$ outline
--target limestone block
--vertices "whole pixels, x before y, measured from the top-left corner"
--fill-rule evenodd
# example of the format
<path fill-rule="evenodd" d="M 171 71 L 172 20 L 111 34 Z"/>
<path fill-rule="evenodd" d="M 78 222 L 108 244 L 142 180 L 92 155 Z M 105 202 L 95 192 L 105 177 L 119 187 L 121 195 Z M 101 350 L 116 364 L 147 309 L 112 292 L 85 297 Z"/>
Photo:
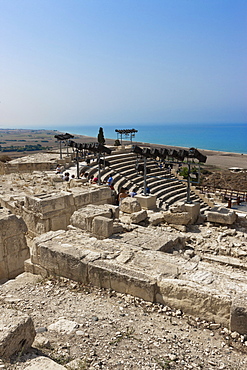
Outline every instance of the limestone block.
<path fill-rule="evenodd" d="M 169 211 L 165 212 L 163 212 L 164 221 L 171 224 L 186 225 L 190 223 L 191 221 L 191 217 L 189 213 L 187 212 L 173 213 Z"/>
<path fill-rule="evenodd" d="M 123 199 L 121 203 L 120 210 L 125 213 L 131 214 L 132 213 L 141 211 L 141 206 L 137 199 L 135 198 L 129 197 L 127 197 Z"/>
<path fill-rule="evenodd" d="M 111 218 L 112 214 L 112 213 L 109 209 L 105 209 L 99 206 L 93 205 L 91 204 L 79 210 L 74 212 L 70 219 L 70 223 L 74 226 L 79 228 L 83 230 L 92 231 L 94 217 L 99 216 L 110 218 Z"/>
<path fill-rule="evenodd" d="M 24 271 L 24 261 L 30 257 L 29 249 L 27 246 L 26 249 L 21 250 L 16 254 L 8 254 L 5 260 L 8 270 L 8 279 L 11 279 L 15 277 Z"/>
<path fill-rule="evenodd" d="M 185 212 L 186 210 L 185 206 L 185 202 L 177 202 L 176 204 L 169 207 L 169 211 L 172 213 L 178 213 Z"/>
<path fill-rule="evenodd" d="M 109 210 L 110 210 L 111 213 L 112 211 L 112 218 L 115 219 L 119 219 L 119 206 L 114 205 L 110 204 L 104 204 L 104 209 Z"/>
<path fill-rule="evenodd" d="M 108 202 L 106 201 L 109 199 L 111 199 L 111 193 L 112 193 L 110 188 L 108 187 L 110 186 L 100 186 L 99 190 L 100 196 L 100 204 L 104 204 Z"/>
<path fill-rule="evenodd" d="M 162 213 L 158 212 L 160 213 L 152 213 L 148 215 L 149 217 L 149 222 L 152 226 L 156 226 L 163 222 L 164 222 L 164 218 Z"/>
<path fill-rule="evenodd" d="M 92 230 L 93 234 L 98 236 L 101 238 L 106 238 L 110 237 L 113 233 L 113 220 L 105 217 L 99 216 L 95 216 L 92 223 Z"/>
<path fill-rule="evenodd" d="M 217 223 L 229 225 L 233 224 L 236 220 L 237 216 L 235 212 L 230 209 L 225 208 L 221 207 L 215 207 L 206 213 L 207 217 L 207 221 Z"/>
<path fill-rule="evenodd" d="M 8 214 L 0 212 L 0 225 L 1 223 L 0 230 L 0 236 L 2 236 L 3 240 L 4 240 L 15 235 L 28 232 L 27 231 L 27 227 L 23 219 L 20 217 L 13 214 Z"/>
<path fill-rule="evenodd" d="M 90 202 L 90 193 L 88 192 L 81 192 L 79 193 L 73 193 L 74 197 L 74 202 L 76 209 L 82 208 L 84 206 L 89 204 Z"/>
<path fill-rule="evenodd" d="M 29 249 L 27 245 L 25 234 L 27 230 L 27 227 L 22 218 L 8 213 L 6 209 L 1 209 L 0 216 L 0 280 L 12 278 L 16 276 L 20 273 L 24 271 L 24 263 L 25 259 L 29 258 Z"/>
<path fill-rule="evenodd" d="M 43 268 L 48 271 L 50 275 L 60 276 L 74 280 L 86 283 L 87 281 L 87 265 L 83 258 L 85 256 L 85 252 L 71 244 L 64 243 L 64 244 L 57 243 L 56 241 L 49 241 L 38 245 L 39 249 L 39 265 Z"/>
<path fill-rule="evenodd" d="M 25 203 L 24 207 L 30 210 L 35 213 L 40 213 L 43 215 L 47 213 L 61 210 L 66 209 L 74 205 L 73 195 L 67 192 L 59 192 L 61 193 L 44 194 L 40 194 L 42 195 L 32 197 L 28 196 L 27 195 L 25 199 Z"/>
<path fill-rule="evenodd" d="M 131 214 L 130 218 L 132 223 L 137 224 L 143 221 L 147 218 L 147 211 L 145 210 L 140 210 L 139 212 L 135 212 Z"/>
<path fill-rule="evenodd" d="M 37 265 L 31 262 L 31 259 L 26 259 L 24 263 L 24 270 L 26 273 L 30 273 L 34 275 L 39 275 L 43 278 L 45 278 L 49 276 L 49 275 L 48 271 L 39 265 Z"/>
<path fill-rule="evenodd" d="M 66 214 L 64 211 L 63 213 L 51 218 L 50 221 L 50 225 L 49 230 L 45 230 L 47 231 L 51 230 L 54 231 L 62 229 L 64 230 L 66 229 L 70 219 L 71 214 Z"/>
<path fill-rule="evenodd" d="M 8 358 L 12 355 L 17 352 L 25 352 L 32 344 L 34 340 L 35 336 L 35 331 L 32 319 L 28 316 L 16 310 L 9 309 L 1 307 L 0 310 L 0 315 L 1 319 L 0 324 L 0 358 Z"/>
<path fill-rule="evenodd" d="M 190 223 L 193 224 L 198 220 L 200 213 L 200 203 L 194 203 L 188 204 L 190 203 L 185 203 L 184 205 L 186 213 L 187 212 L 188 212 L 191 218 L 191 219 Z"/>
<path fill-rule="evenodd" d="M 235 331 L 241 334 L 247 334 L 247 300 L 245 296 L 240 297 L 239 295 L 238 297 L 234 298 L 232 304 L 231 310 L 230 329 L 231 331 Z"/>
<path fill-rule="evenodd" d="M 90 203 L 93 204 L 100 204 L 101 199 L 99 190 L 99 186 L 95 185 L 95 189 L 92 189 L 90 192 Z"/>
<path fill-rule="evenodd" d="M 201 317 L 199 318 L 203 319 L 221 324 L 229 328 L 231 303 L 231 299 L 226 295 L 215 294 L 196 283 L 177 279 L 164 279 L 158 282 L 158 287 L 156 295 L 156 302 L 178 309 L 180 309 L 187 314 Z"/>
<path fill-rule="evenodd" d="M 68 369 L 47 357 L 41 356 L 39 356 L 29 361 L 29 364 L 23 369 L 26 370 L 65 370 Z"/>
<path fill-rule="evenodd" d="M 99 260 L 92 263 L 89 263 L 88 267 L 89 281 L 94 285 L 104 288 L 108 288 L 119 292 L 136 296 L 145 300 L 153 302 L 156 284 L 154 280 L 151 279 L 146 275 L 140 272 L 138 272 L 130 268 L 126 268 L 120 267 L 118 263 Z"/>
<path fill-rule="evenodd" d="M 146 195 L 139 194 L 134 197 L 138 200 L 138 201 L 140 204 L 142 209 L 147 209 L 145 210 L 151 209 L 149 210 L 156 209 L 156 199 L 157 199 L 156 195 L 152 194 Z"/>

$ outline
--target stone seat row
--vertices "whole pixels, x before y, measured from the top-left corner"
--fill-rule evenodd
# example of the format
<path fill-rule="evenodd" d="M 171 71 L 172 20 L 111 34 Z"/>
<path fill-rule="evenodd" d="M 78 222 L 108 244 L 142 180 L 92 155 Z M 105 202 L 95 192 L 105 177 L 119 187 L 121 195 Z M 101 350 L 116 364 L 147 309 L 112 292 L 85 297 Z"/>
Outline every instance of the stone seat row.
<path fill-rule="evenodd" d="M 129 191 L 134 190 L 139 194 L 143 188 L 143 175 L 142 175 L 136 171 L 137 159 L 133 153 L 127 153 L 123 154 L 119 154 L 108 156 L 105 158 L 111 165 L 101 170 L 101 178 L 104 182 L 111 173 L 114 178 L 114 188 L 116 192 L 120 191 L 121 187 L 126 187 Z M 187 194 L 187 189 L 185 184 L 169 173 L 168 169 L 161 169 L 157 167 L 157 162 L 153 160 L 147 160 L 147 168 L 150 169 L 150 174 L 147 175 L 147 183 L 151 190 L 152 194 L 157 195 L 157 203 L 165 203 L 169 206 L 178 201 L 182 200 L 186 200 Z M 209 209 L 207 205 L 203 203 L 201 199 L 192 192 L 191 193 L 191 199 L 201 203 L 202 207 L 202 211 Z M 93 164 L 89 171 L 89 176 L 96 175 L 98 174 L 98 164 Z"/>

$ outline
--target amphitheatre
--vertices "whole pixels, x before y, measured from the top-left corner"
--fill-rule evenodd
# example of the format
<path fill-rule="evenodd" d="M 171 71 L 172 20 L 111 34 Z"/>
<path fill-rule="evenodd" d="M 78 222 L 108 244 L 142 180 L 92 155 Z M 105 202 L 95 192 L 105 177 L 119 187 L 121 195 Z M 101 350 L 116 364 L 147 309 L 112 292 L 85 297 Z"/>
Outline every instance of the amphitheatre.
<path fill-rule="evenodd" d="M 247 155 L 202 151 L 207 166 L 222 168 L 225 172 L 231 167 L 241 168 L 243 189 L 213 190 L 208 182 L 203 188 L 184 179 L 179 172 L 180 167 L 188 164 L 204 170 L 196 156 L 180 160 L 176 158 L 177 148 L 162 150 L 162 146 L 135 143 L 113 146 L 114 140 L 106 140 L 106 145 L 85 145 L 79 152 L 76 142 L 90 143 L 93 138 L 77 137 L 60 151 L 58 143 L 48 150 L 0 163 L 0 299 L 1 303 L 0 342 L 0 368 L 7 369 L 238 369 L 247 369 L 247 276 L 247 187 L 245 187 Z M 135 197 L 128 196 L 116 205 L 116 194 L 124 187 L 128 192 L 135 191 Z M 70 180 L 66 182 L 56 170 L 58 164 L 70 174 Z M 107 180 L 111 174 L 114 180 L 114 190 L 108 186 Z M 98 177 L 94 184 L 87 180 L 91 177 Z M 87 172 L 88 178 L 80 177 L 81 172 Z M 150 194 L 146 194 L 145 185 L 151 189 Z"/>

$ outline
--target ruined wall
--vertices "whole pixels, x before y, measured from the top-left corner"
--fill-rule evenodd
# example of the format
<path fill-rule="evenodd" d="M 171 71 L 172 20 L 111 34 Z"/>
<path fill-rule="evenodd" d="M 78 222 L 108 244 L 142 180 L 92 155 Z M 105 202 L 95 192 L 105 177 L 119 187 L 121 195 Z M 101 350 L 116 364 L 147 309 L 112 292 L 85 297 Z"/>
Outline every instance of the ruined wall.
<path fill-rule="evenodd" d="M 24 271 L 24 261 L 29 258 L 29 249 L 26 242 L 25 233 L 27 232 L 27 228 L 23 220 L 19 217 L 9 213 L 9 211 L 3 208 L 0 211 L 0 281 L 3 280 L 13 278 Z"/>
<path fill-rule="evenodd" d="M 69 192 L 63 191 L 46 194 L 42 194 L 35 196 L 26 196 L 24 202 L 17 204 L 16 212 L 22 216 L 27 226 L 30 233 L 34 235 L 39 235 L 48 231 L 65 230 L 70 222 L 70 218 L 75 211 L 89 204 L 94 204 L 98 205 L 112 202 L 111 201 L 111 189 L 106 186 L 97 187 L 88 189 L 76 188 Z"/>

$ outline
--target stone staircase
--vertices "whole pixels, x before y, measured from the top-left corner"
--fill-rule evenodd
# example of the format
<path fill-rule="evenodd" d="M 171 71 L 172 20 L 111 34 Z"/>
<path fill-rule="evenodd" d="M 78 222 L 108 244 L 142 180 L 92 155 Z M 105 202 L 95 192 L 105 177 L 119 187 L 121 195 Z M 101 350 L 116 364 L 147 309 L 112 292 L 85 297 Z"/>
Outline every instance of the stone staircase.
<path fill-rule="evenodd" d="M 186 201 L 187 197 L 187 184 L 180 180 L 170 173 L 169 169 L 159 167 L 157 161 L 151 159 L 147 159 L 147 181 L 147 185 L 150 189 L 152 194 L 156 195 L 157 199 L 157 205 L 161 205 L 166 208 L 174 204 L 179 201 Z M 138 193 L 142 192 L 144 187 L 143 178 L 143 174 L 137 171 L 137 164 L 143 164 L 143 160 L 139 158 L 133 153 L 125 153 L 121 154 L 115 154 L 105 157 L 105 160 L 109 162 L 109 166 L 102 168 L 100 173 L 102 182 L 106 181 L 110 173 L 114 179 L 114 188 L 117 193 L 120 191 L 121 187 L 125 187 L 130 191 L 134 190 Z M 210 208 L 206 203 L 202 201 L 200 197 L 191 191 L 191 201 L 196 202 L 200 202 L 201 206 L 201 213 Z M 98 176 L 98 165 L 96 162 L 92 162 L 89 171 L 89 177 L 94 176 Z"/>

